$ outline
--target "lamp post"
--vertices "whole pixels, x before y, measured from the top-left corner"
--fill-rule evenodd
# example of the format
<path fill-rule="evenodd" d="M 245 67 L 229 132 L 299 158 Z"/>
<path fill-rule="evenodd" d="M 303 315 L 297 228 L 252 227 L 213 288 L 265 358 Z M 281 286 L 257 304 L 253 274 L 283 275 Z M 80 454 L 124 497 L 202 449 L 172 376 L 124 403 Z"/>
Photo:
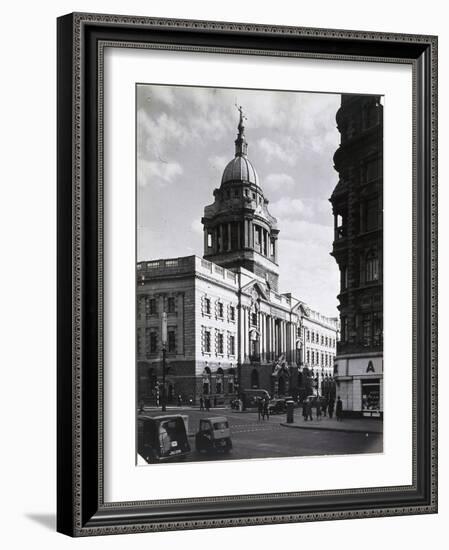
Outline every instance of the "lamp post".
<path fill-rule="evenodd" d="M 166 411 L 166 382 L 165 378 L 166 372 L 166 359 L 167 337 L 167 316 L 166 312 L 162 312 L 162 317 L 161 337 L 162 345 L 162 404 L 162 411 Z"/>

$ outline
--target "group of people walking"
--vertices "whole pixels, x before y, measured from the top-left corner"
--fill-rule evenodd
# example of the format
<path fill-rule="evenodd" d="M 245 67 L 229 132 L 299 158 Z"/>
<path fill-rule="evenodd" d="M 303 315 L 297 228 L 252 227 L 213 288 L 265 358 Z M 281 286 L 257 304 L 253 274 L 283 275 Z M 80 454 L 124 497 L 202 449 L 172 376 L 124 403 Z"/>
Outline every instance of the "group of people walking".
<path fill-rule="evenodd" d="M 200 397 L 199 401 L 200 409 L 200 410 L 204 410 L 209 411 L 211 407 L 211 401 L 210 397 L 206 396 L 205 397 L 201 396 Z"/>
<path fill-rule="evenodd" d="M 320 420 L 328 415 L 330 419 L 332 419 L 335 411 L 336 421 L 342 421 L 343 404 L 339 395 L 336 403 L 334 398 L 327 399 L 326 397 L 307 398 L 303 401 L 302 408 L 303 416 L 305 421 L 309 420 L 313 420 L 313 409 L 315 409 L 316 419 Z"/>

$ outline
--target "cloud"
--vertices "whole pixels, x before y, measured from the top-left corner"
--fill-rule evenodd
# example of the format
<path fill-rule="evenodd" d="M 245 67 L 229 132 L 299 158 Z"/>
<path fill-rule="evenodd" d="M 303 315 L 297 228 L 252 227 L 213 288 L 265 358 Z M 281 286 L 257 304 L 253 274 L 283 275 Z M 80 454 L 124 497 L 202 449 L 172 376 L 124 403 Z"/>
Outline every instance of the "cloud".
<path fill-rule="evenodd" d="M 183 173 L 183 168 L 179 163 L 175 162 L 147 161 L 142 159 L 138 159 L 137 181 L 139 186 L 144 187 L 148 185 L 157 185 L 162 186 L 171 183 L 175 178 Z"/>
<path fill-rule="evenodd" d="M 296 165 L 296 156 L 295 152 L 291 150 L 291 139 L 289 144 L 284 144 L 287 146 L 283 146 L 278 142 L 277 142 L 265 137 L 263 137 L 257 141 L 256 147 L 263 153 L 265 158 L 269 162 L 273 160 L 279 160 L 291 166 Z"/>
<path fill-rule="evenodd" d="M 270 212 L 279 220 L 280 219 L 296 218 L 300 215 L 304 215 L 306 211 L 306 207 L 304 203 L 301 199 L 287 197 L 283 197 L 275 202 L 270 203 L 269 208 Z"/>
<path fill-rule="evenodd" d="M 144 86 L 142 92 L 144 93 L 144 97 L 141 98 L 141 101 L 145 100 L 148 104 L 152 104 L 154 102 L 160 102 L 166 105 L 166 106 L 173 107 L 175 100 L 175 96 L 174 91 L 172 87 L 154 85 L 150 87 Z"/>
<path fill-rule="evenodd" d="M 191 223 L 190 227 L 193 232 L 197 234 L 203 235 L 204 231 L 203 230 L 203 224 L 202 224 L 200 219 L 199 218 L 195 218 Z"/>
<path fill-rule="evenodd" d="M 293 186 L 295 182 L 292 176 L 288 174 L 282 173 L 272 173 L 265 177 L 262 183 L 263 187 L 268 190 L 275 191 L 280 189 L 284 190 Z"/>
<path fill-rule="evenodd" d="M 213 155 L 208 158 L 208 160 L 209 164 L 215 169 L 222 171 L 223 171 L 227 164 L 231 159 L 222 155 Z"/>
<path fill-rule="evenodd" d="M 319 227 L 325 227 L 327 232 L 332 227 L 333 221 L 330 204 L 327 199 L 315 198 L 308 198 L 300 199 L 290 196 L 283 195 L 278 201 L 270 202 L 269 209 L 277 219 L 288 221 L 289 220 L 305 219 L 313 222 Z"/>

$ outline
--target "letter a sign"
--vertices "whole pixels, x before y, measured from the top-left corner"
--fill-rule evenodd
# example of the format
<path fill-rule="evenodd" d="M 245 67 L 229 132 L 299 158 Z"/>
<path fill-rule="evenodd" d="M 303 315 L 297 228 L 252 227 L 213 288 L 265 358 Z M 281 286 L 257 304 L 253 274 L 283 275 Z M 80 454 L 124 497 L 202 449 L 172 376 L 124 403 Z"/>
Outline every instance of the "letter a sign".
<path fill-rule="evenodd" d="M 370 360 L 367 367 L 366 371 L 367 373 L 372 372 L 374 373 L 375 371 L 372 361 Z"/>

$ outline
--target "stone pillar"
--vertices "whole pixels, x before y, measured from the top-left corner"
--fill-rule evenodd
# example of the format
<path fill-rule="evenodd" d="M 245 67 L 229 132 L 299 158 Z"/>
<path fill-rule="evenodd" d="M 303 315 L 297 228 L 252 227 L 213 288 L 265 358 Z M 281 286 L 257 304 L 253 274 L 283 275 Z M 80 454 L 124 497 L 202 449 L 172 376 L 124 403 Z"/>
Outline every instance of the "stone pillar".
<path fill-rule="evenodd" d="M 241 248 L 241 223 L 239 222 L 237 222 L 237 250 L 240 250 Z"/>
<path fill-rule="evenodd" d="M 261 361 L 265 363 L 266 348 L 265 335 L 266 337 L 265 316 L 263 313 L 260 313 L 260 349 Z"/>
<path fill-rule="evenodd" d="M 278 350 L 279 352 L 278 343 L 278 329 L 277 325 L 276 320 L 274 317 L 272 321 L 273 333 L 273 360 L 275 360 L 278 356 Z"/>
<path fill-rule="evenodd" d="M 231 222 L 228 222 L 227 224 L 228 242 L 228 246 L 227 250 L 230 251 L 231 251 Z"/>
<path fill-rule="evenodd" d="M 223 250 L 223 225 L 221 224 L 219 224 L 218 229 L 218 234 L 219 238 L 218 241 L 218 252 L 222 252 Z"/>
<path fill-rule="evenodd" d="M 177 297 L 177 335 L 176 333 L 177 340 L 176 345 L 177 351 L 177 355 L 185 355 L 184 344 L 184 330 L 185 326 L 184 315 L 184 295 L 180 293 Z"/>

